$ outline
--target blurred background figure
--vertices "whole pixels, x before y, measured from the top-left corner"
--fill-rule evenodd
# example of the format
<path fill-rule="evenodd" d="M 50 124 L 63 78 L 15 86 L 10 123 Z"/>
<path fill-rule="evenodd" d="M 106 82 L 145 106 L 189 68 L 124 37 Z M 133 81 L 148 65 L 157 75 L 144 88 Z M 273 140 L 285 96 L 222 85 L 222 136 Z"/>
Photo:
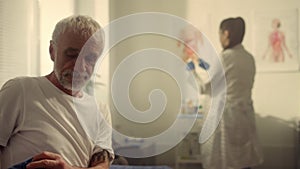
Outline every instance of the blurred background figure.
<path fill-rule="evenodd" d="M 204 169 L 248 169 L 253 166 L 260 164 L 263 161 L 261 152 L 258 146 L 256 133 L 255 118 L 252 100 L 252 89 L 256 70 L 253 56 L 247 51 L 246 51 L 241 43 L 243 39 L 245 31 L 245 21 L 240 17 L 235 18 L 229 18 L 222 21 L 220 25 L 220 40 L 223 50 L 221 54 L 221 58 L 226 78 L 227 87 L 226 102 L 222 118 L 216 130 L 209 140 L 201 146 L 201 155 Z"/>

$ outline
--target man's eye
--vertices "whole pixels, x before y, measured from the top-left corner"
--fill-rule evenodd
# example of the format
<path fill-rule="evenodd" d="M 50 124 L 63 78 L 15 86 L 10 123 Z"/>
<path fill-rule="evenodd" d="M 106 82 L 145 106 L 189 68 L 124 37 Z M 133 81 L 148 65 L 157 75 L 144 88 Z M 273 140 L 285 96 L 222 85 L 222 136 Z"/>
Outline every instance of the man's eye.
<path fill-rule="evenodd" d="M 79 50 L 78 50 L 74 48 L 70 48 L 72 47 L 68 48 L 64 51 L 64 55 L 69 58 L 77 58 L 79 54 Z"/>
<path fill-rule="evenodd" d="M 71 58 L 75 58 L 79 55 L 75 54 L 67 54 L 67 57 Z"/>
<path fill-rule="evenodd" d="M 85 57 L 86 62 L 92 65 L 95 65 L 96 61 L 96 57 L 92 55 L 89 55 Z"/>

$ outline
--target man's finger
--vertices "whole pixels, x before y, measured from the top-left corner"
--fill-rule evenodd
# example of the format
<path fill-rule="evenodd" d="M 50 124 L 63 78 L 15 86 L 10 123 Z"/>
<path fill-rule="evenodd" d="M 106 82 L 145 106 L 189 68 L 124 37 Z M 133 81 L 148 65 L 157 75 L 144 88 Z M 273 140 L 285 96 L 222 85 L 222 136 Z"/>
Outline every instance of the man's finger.
<path fill-rule="evenodd" d="M 26 169 L 35 169 L 44 168 L 42 169 L 55 168 L 53 167 L 57 166 L 57 161 L 51 160 L 39 160 L 41 161 L 36 161 L 29 163 L 26 167 Z"/>
<path fill-rule="evenodd" d="M 34 156 L 32 161 L 37 161 L 45 159 L 54 160 L 58 159 L 59 157 L 60 159 L 60 155 L 55 153 L 45 151 L 43 152 L 42 153 L 35 156 Z"/>

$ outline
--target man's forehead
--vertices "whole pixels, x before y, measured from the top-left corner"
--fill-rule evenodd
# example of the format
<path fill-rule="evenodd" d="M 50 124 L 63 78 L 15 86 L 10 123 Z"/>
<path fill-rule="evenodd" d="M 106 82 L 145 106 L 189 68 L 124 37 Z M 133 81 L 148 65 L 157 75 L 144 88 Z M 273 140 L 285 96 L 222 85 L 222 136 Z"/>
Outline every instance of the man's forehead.
<path fill-rule="evenodd" d="M 103 45 L 94 41 L 87 41 L 84 45 L 81 50 L 81 52 L 86 53 L 94 53 L 98 55 L 100 55 L 103 49 Z"/>
<path fill-rule="evenodd" d="M 63 47 L 64 45 L 66 50 L 66 48 L 72 48 L 82 50 L 94 50 L 95 52 L 98 51 L 102 51 L 103 47 L 104 47 L 103 40 L 100 36 L 91 35 L 76 33 L 72 31 L 67 31 L 63 33 L 60 35 L 58 43 L 60 47 L 63 43 Z"/>
<path fill-rule="evenodd" d="M 64 37 L 62 38 L 68 37 L 72 39 L 79 39 L 86 40 L 86 41 L 90 39 L 94 39 L 96 41 L 103 41 L 103 35 L 97 32 L 93 33 L 86 32 L 84 31 L 80 31 L 76 32 L 75 30 L 67 30 L 63 32 L 60 35 L 60 37 Z"/>

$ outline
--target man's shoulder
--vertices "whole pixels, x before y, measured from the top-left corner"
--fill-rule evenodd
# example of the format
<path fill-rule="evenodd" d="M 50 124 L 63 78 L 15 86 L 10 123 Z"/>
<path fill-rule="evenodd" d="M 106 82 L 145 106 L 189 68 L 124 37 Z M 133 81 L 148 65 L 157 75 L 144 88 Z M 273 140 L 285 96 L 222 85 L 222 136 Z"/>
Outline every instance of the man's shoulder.
<path fill-rule="evenodd" d="M 40 77 L 33 77 L 23 76 L 19 76 L 21 77 L 16 77 L 9 80 L 4 83 L 1 89 L 3 90 L 4 89 L 11 88 L 20 89 L 25 87 L 26 88 L 32 86 L 34 86 L 35 82 L 37 84 L 44 78 Z"/>
<path fill-rule="evenodd" d="M 20 77 L 16 77 L 9 80 L 6 82 L 16 82 L 14 83 L 19 82 L 29 82 L 38 81 L 43 79 L 43 77 L 37 77 L 23 76 L 18 76 Z"/>
<path fill-rule="evenodd" d="M 18 80 L 21 84 L 28 85 L 38 84 L 41 83 L 43 81 L 44 77 L 34 77 L 24 76 L 22 77 L 18 77 L 14 79 Z"/>

